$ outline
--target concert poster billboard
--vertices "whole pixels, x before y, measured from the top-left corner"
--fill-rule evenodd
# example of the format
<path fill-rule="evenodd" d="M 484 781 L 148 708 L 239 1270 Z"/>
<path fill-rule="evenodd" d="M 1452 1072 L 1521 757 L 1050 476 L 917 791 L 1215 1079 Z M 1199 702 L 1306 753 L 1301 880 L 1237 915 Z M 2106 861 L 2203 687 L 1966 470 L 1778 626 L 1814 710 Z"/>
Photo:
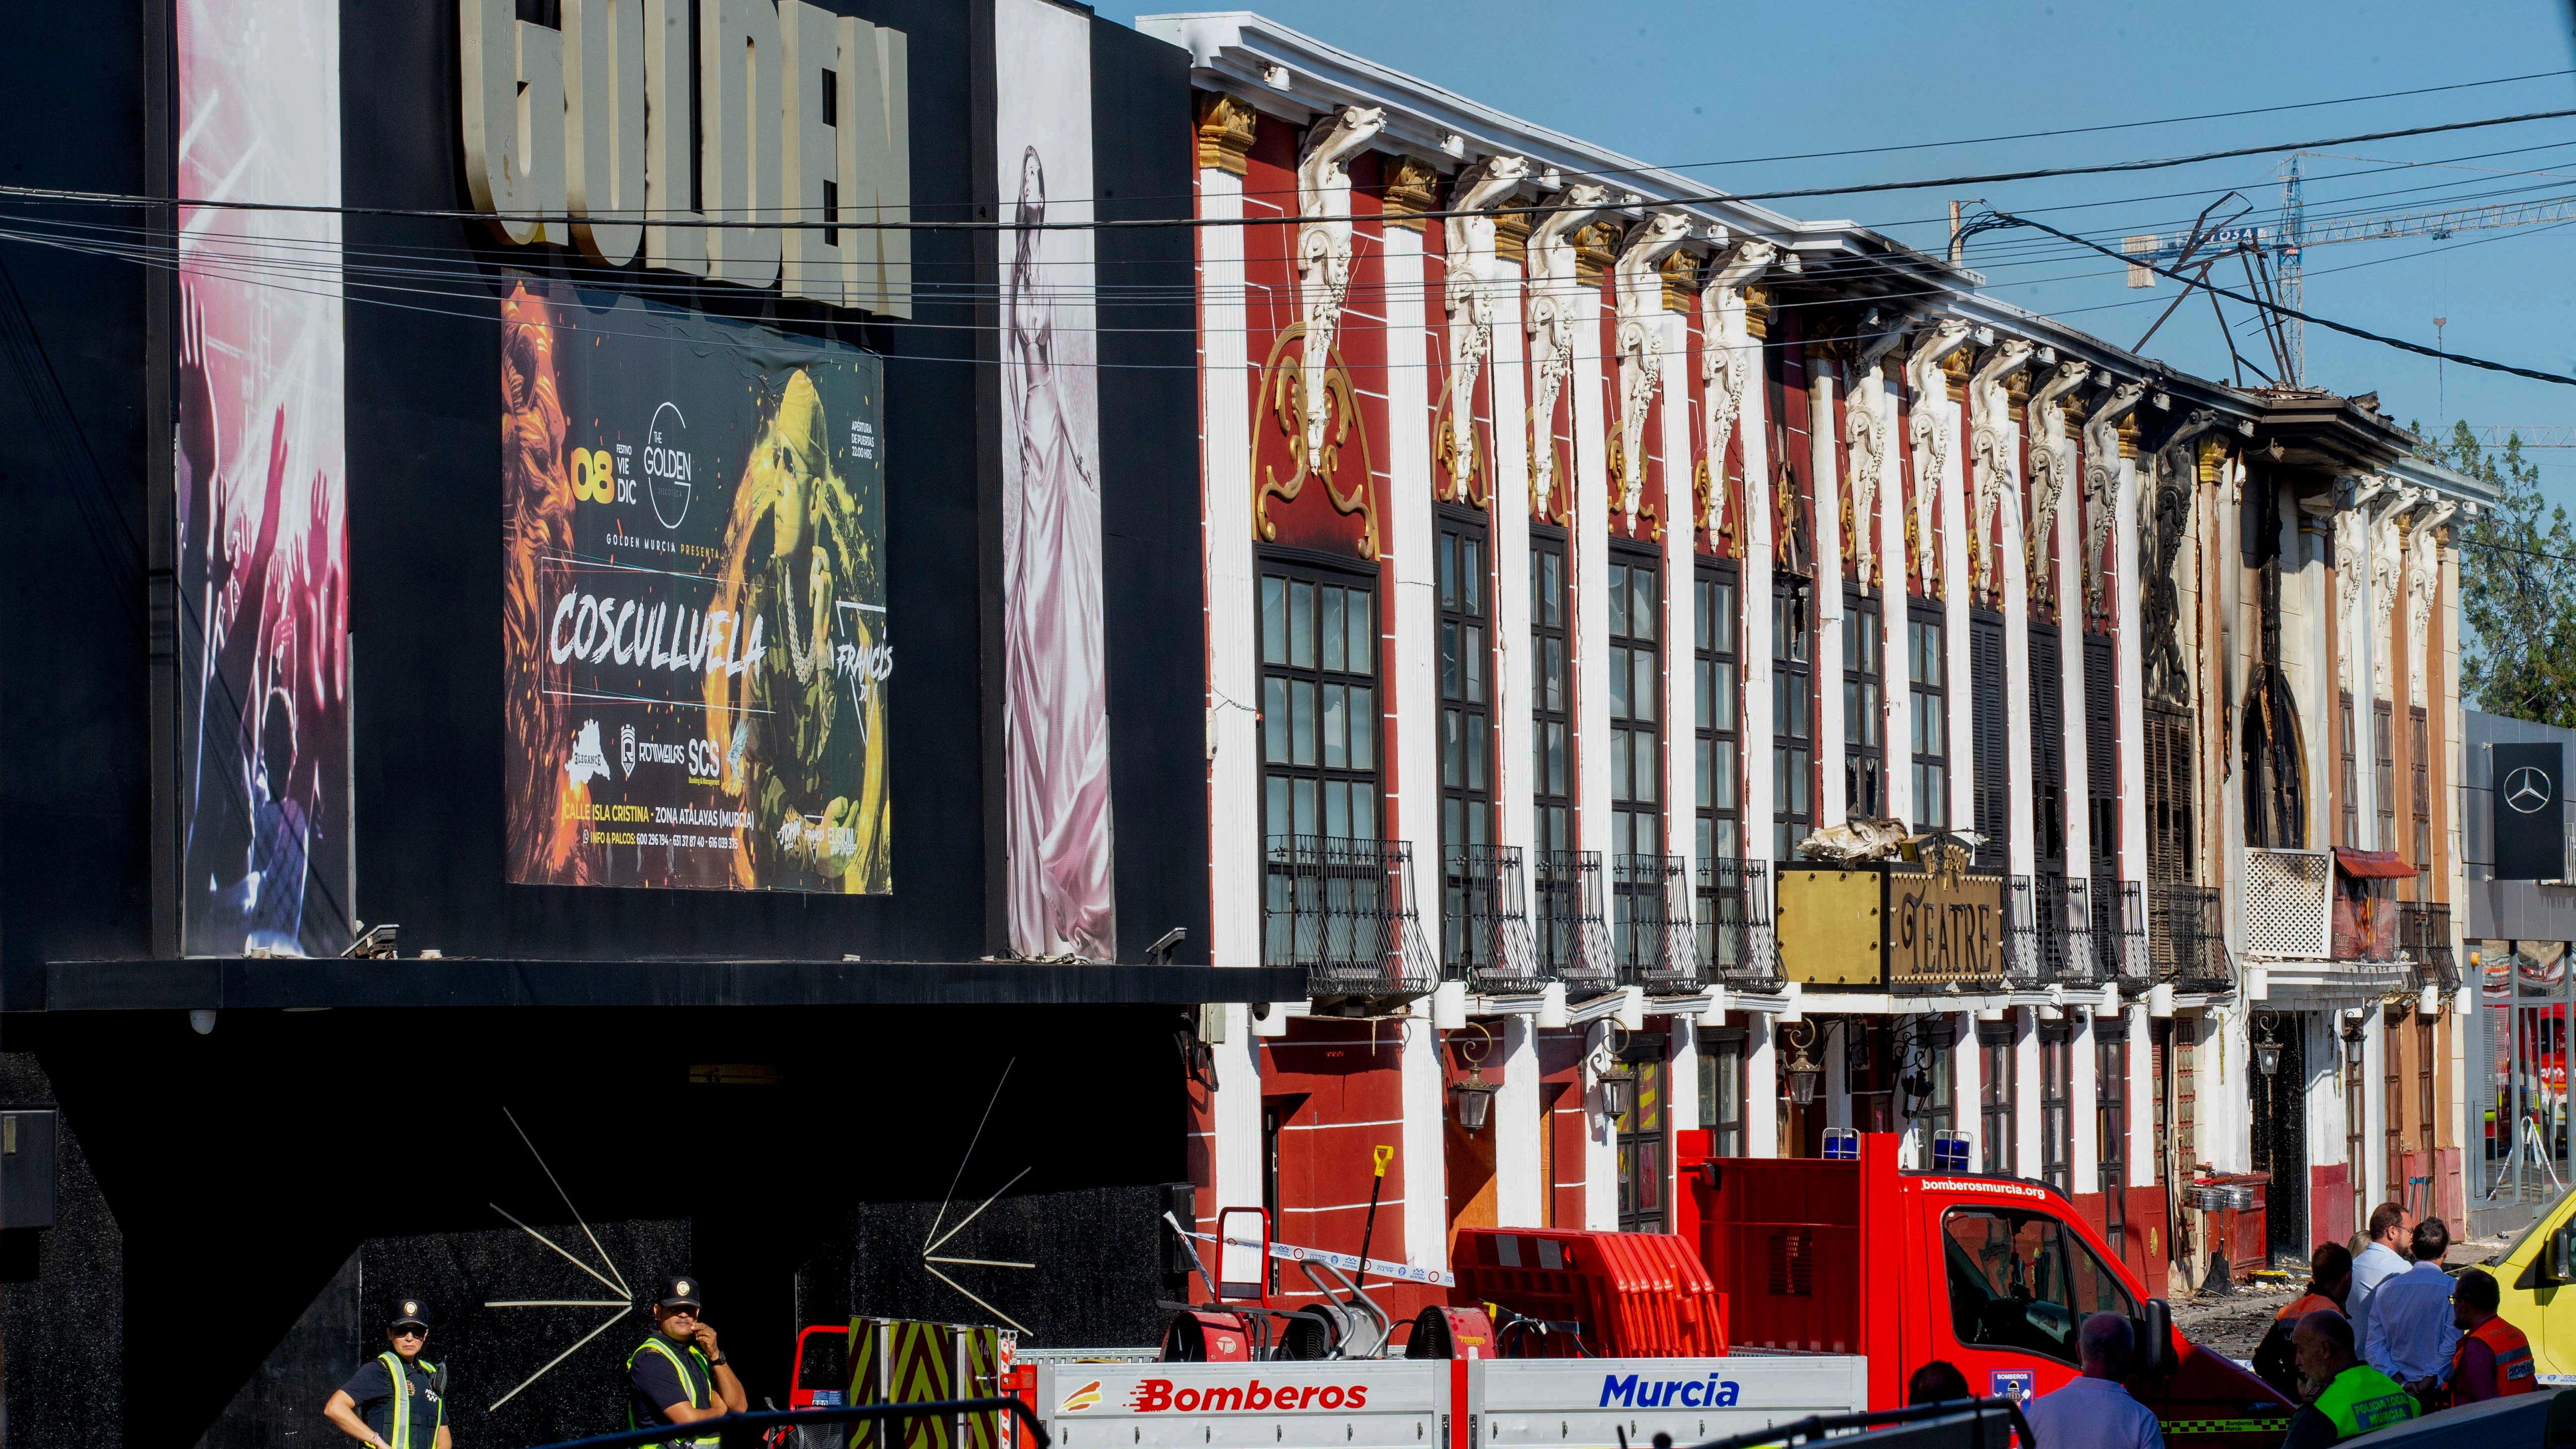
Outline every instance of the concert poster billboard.
<path fill-rule="evenodd" d="M 886 596 L 881 362 L 874 354 L 640 300 L 514 276 L 502 302 L 501 435 L 504 443 L 507 875 L 521 884 L 885 894 L 891 891 L 886 692 L 894 664 Z"/>
<path fill-rule="evenodd" d="M 297 206 L 192 205 L 179 208 L 175 463 L 179 662 L 178 802 L 180 947 L 189 956 L 336 955 L 352 931 L 344 309 L 340 267 L 341 140 L 338 6 L 298 0 L 182 0 L 176 8 L 178 194 L 191 198 Z"/>

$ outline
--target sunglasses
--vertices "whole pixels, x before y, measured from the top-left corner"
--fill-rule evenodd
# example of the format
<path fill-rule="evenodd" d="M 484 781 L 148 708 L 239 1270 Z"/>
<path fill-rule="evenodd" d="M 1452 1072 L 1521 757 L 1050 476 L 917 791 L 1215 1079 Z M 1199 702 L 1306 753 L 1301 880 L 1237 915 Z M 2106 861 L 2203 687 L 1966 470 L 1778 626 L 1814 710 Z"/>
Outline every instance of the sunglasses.
<path fill-rule="evenodd" d="M 425 1338 L 428 1330 L 424 1326 L 414 1325 L 400 1325 L 392 1328 L 391 1333 L 396 1337 L 408 1337 Z"/>

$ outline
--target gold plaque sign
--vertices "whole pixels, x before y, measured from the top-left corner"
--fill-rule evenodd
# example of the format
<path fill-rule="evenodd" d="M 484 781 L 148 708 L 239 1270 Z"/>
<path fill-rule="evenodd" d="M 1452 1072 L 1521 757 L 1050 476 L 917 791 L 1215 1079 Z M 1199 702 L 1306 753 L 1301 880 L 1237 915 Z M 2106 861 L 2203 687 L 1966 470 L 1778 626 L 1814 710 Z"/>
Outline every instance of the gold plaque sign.
<path fill-rule="evenodd" d="M 1888 984 L 1999 982 L 2004 974 L 2004 920 L 2001 876 L 1972 874 L 1950 876 L 1898 867 L 1887 874 L 1886 968 Z"/>

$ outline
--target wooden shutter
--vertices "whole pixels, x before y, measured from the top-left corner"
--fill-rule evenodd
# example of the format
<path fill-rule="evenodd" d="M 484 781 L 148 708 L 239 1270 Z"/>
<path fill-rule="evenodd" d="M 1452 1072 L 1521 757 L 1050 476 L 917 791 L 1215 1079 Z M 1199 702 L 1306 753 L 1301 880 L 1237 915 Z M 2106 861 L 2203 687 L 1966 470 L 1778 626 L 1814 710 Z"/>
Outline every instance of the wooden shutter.
<path fill-rule="evenodd" d="M 2108 635 L 2086 634 L 2083 643 L 2085 742 L 2088 802 L 2087 817 L 2091 831 L 2092 870 L 2097 877 L 2119 876 L 2120 850 L 2114 651 Z"/>
<path fill-rule="evenodd" d="M 1971 614 L 1970 625 L 1974 787 L 1974 828 L 1984 839 L 1975 852 L 1979 866 L 2001 870 L 2009 859 L 2009 829 L 2005 658 L 2002 620 L 1979 612 Z"/>
<path fill-rule="evenodd" d="M 2055 625 L 2035 625 L 2030 629 L 2029 664 L 2034 782 L 2035 855 L 2039 871 L 2061 873 L 2064 866 L 2064 772 L 2063 679 L 2060 637 Z"/>

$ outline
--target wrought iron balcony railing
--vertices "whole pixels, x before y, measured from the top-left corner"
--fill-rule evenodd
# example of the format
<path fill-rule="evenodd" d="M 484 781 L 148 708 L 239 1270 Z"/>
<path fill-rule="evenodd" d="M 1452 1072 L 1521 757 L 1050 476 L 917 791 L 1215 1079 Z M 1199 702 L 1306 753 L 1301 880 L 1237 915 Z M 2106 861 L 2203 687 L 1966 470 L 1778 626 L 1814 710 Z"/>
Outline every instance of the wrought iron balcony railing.
<path fill-rule="evenodd" d="M 2145 985 L 2151 976 L 2146 941 L 2146 921 L 2142 883 L 2103 876 L 2089 882 L 2089 938 L 2095 980 L 2130 985 Z"/>
<path fill-rule="evenodd" d="M 2008 978 L 2016 983 L 2042 986 L 2054 983 L 2081 985 L 2090 983 L 2095 972 L 2090 949 L 2089 893 L 2086 881 L 2049 874 L 2030 877 L 2010 877 L 2006 883 L 2006 965 Z"/>
<path fill-rule="evenodd" d="M 1598 852 L 1546 851 L 1537 853 L 1537 947 L 1541 972 L 1549 979 L 1563 982 L 1569 993 L 1589 994 L 1614 990 L 1620 985 L 1614 949 L 1603 911 L 1600 856 Z"/>
<path fill-rule="evenodd" d="M 1700 955 L 1714 982 L 1743 989 L 1769 991 L 1781 986 L 1772 922 L 1772 898 L 1767 863 L 1759 861 L 1721 860 L 1704 863 L 1699 870 L 1697 923 Z"/>
<path fill-rule="evenodd" d="M 2399 904 L 2399 937 L 2403 951 L 2413 962 L 2417 987 L 2429 987 L 2446 995 L 2457 990 L 2462 985 L 2452 941 L 2449 903 L 2408 902 Z"/>
<path fill-rule="evenodd" d="M 1701 976 L 1686 868 L 1682 858 L 1662 855 L 1619 855 L 1612 862 L 1612 939 L 1622 984 L 1638 986 L 1652 996 L 1686 996 L 1699 991 Z"/>
<path fill-rule="evenodd" d="M 1481 994 L 1511 995 L 1538 992 L 1543 981 L 1528 913 L 1522 852 L 1518 847 L 1466 846 L 1445 852 L 1442 914 L 1443 956 L 1449 975 Z"/>
<path fill-rule="evenodd" d="M 2156 980 L 2186 990 L 2228 990 L 2234 985 L 2223 937 L 2219 892 L 2216 888 L 2170 883 L 2149 884 L 2149 940 Z"/>
<path fill-rule="evenodd" d="M 1264 964 L 1302 966 L 1309 972 L 1309 994 L 1319 1002 L 1351 1003 L 1394 1002 L 1429 994 L 1438 982 L 1438 964 L 1420 926 L 1414 899 L 1410 847 L 1406 842 L 1311 836 L 1272 837 L 1266 851 Z"/>

